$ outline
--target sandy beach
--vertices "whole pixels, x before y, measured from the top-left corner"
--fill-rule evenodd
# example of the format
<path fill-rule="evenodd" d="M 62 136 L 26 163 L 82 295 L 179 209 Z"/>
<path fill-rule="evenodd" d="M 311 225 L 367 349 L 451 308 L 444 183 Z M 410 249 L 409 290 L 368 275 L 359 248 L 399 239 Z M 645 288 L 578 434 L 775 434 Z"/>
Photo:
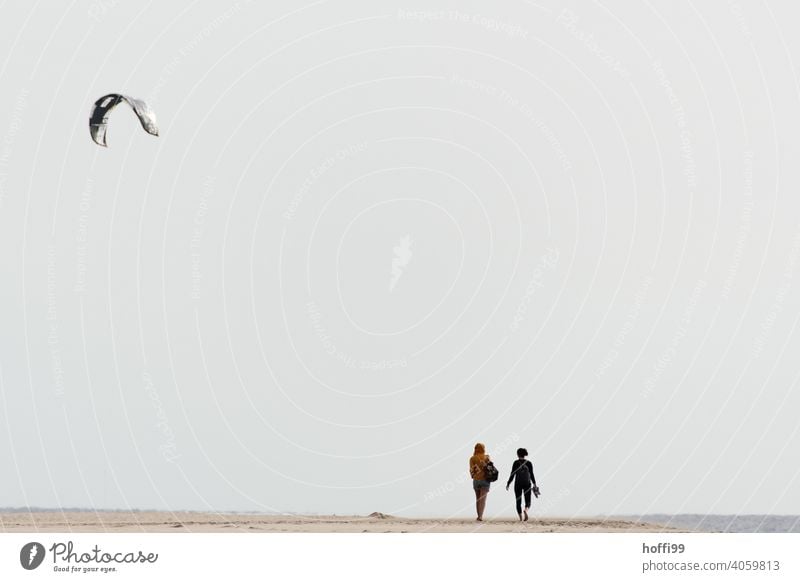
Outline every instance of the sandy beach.
<path fill-rule="evenodd" d="M 482 523 L 466 518 L 407 518 L 392 516 L 377 512 L 367 516 L 328 516 L 221 514 L 194 512 L 90 512 L 56 512 L 0 513 L 0 532 L 122 532 L 126 533 L 175 532 L 191 533 L 244 532 L 294 532 L 317 533 L 333 532 L 352 533 L 465 533 L 476 532 L 480 533 L 605 532 L 675 532 L 679 530 L 655 524 L 647 524 L 611 518 L 563 518 L 551 517 L 540 519 L 533 517 L 526 523 L 510 518 L 488 518 Z"/>

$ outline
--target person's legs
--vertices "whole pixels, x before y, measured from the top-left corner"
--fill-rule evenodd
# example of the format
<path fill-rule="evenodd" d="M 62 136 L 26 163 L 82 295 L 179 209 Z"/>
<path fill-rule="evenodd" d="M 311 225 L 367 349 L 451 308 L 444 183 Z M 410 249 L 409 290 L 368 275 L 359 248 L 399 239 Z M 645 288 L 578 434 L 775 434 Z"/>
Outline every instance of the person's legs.
<path fill-rule="evenodd" d="M 516 504 L 516 510 L 521 521 L 522 519 L 522 506 L 521 508 L 522 500 L 522 488 L 515 480 L 514 489 Z"/>
<path fill-rule="evenodd" d="M 474 488 L 475 495 L 476 499 L 476 513 L 479 520 L 480 520 L 481 516 L 480 501 L 480 491 L 482 490 Z"/>

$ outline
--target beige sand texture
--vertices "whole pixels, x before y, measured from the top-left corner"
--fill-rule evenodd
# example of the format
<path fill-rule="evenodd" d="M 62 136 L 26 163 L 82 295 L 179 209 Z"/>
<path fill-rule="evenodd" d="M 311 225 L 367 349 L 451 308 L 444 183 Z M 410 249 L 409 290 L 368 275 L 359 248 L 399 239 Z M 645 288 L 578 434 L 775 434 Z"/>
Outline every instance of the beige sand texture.
<path fill-rule="evenodd" d="M 582 532 L 627 532 L 631 533 L 654 532 L 675 532 L 679 530 L 655 524 L 646 524 L 612 518 L 531 518 L 527 523 L 511 518 L 486 518 L 483 522 L 461 518 L 403 518 L 375 512 L 368 516 L 314 516 L 292 515 L 224 514 L 194 512 L 108 511 L 89 511 L 71 512 L 48 511 L 44 512 L 26 512 L 0 513 L 0 532 L 89 532 L 126 533 L 177 532 L 200 533 L 235 532 L 378 533 L 421 533 L 426 532 L 455 533 Z"/>

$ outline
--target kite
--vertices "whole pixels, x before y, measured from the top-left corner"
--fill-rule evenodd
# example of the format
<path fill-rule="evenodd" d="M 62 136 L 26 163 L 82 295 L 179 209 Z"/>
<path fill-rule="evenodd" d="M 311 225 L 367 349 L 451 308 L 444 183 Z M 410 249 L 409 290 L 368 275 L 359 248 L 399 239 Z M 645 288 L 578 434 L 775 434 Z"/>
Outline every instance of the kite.
<path fill-rule="evenodd" d="M 102 97 L 95 102 L 90 116 L 89 127 L 91 136 L 95 143 L 107 148 L 106 137 L 108 117 L 113 109 L 121 102 L 127 103 L 135 112 L 142 126 L 147 133 L 155 136 L 159 135 L 155 114 L 144 101 L 119 94 L 112 93 Z"/>

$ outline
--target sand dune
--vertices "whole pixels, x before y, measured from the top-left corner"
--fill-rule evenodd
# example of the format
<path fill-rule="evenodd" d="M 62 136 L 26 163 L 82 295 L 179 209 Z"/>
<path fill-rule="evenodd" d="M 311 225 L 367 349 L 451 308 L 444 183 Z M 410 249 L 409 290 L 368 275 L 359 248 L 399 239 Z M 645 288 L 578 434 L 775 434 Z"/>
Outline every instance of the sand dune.
<path fill-rule="evenodd" d="M 532 518 L 527 523 L 511 518 L 487 518 L 482 524 L 473 519 L 451 518 L 403 518 L 376 512 L 368 516 L 312 516 L 290 515 L 220 514 L 195 512 L 126 512 L 122 511 L 92 512 L 54 512 L 0 513 L 0 532 L 122 532 L 131 533 L 154 532 L 183 532 L 206 533 L 229 532 L 289 532 L 410 533 L 433 532 L 447 533 L 472 532 L 497 533 L 524 532 L 673 532 L 678 530 L 654 524 L 645 524 L 613 518 Z"/>

